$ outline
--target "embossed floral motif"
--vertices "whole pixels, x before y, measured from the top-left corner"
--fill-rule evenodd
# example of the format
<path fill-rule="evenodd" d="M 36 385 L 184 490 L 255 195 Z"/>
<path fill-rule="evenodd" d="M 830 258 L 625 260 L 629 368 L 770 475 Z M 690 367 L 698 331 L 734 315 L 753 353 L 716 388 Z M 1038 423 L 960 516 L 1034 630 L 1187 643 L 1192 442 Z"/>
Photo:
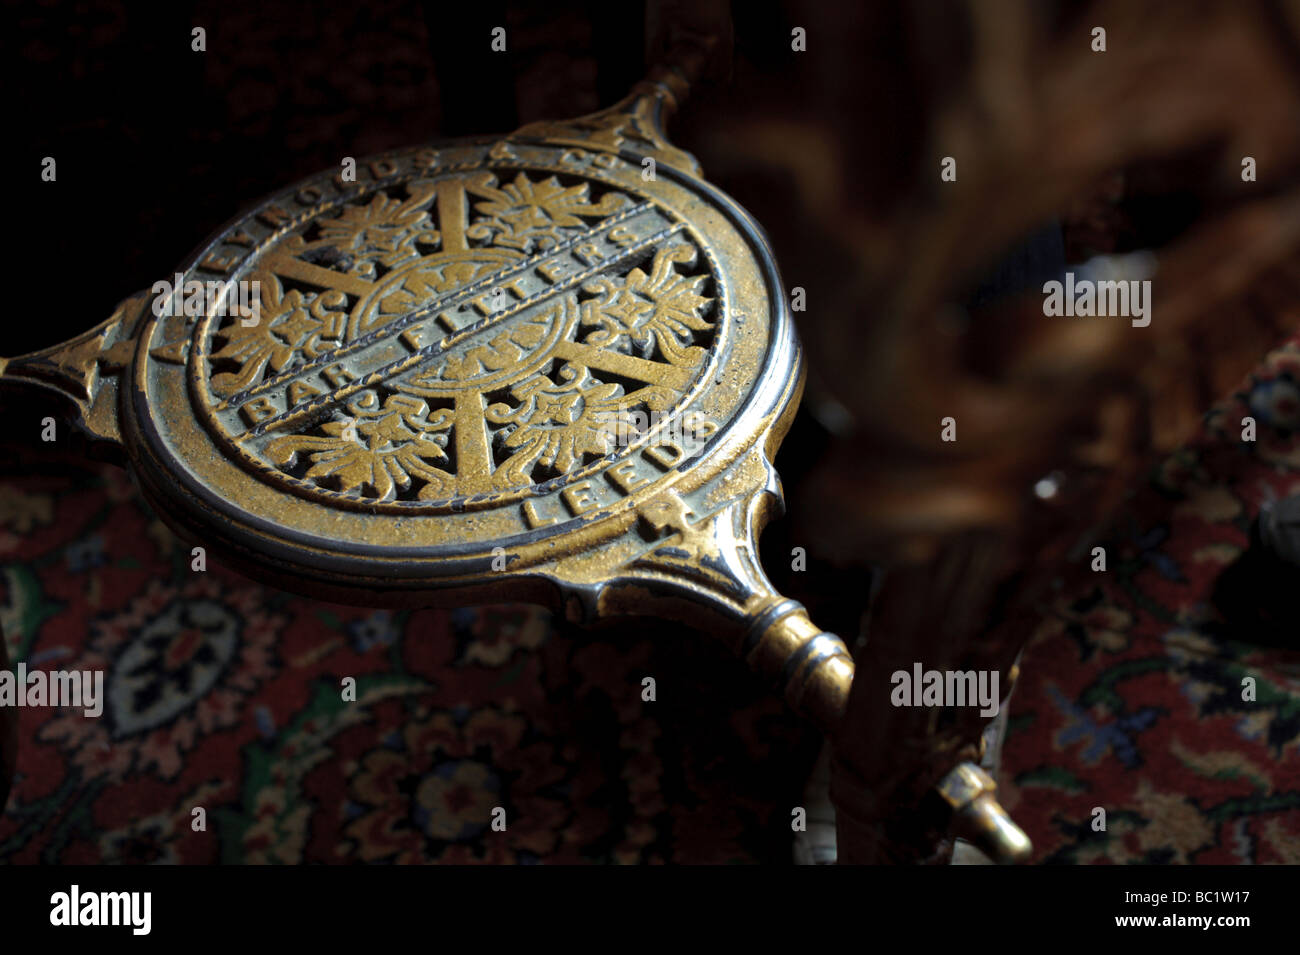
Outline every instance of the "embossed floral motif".
<path fill-rule="evenodd" d="M 394 199 L 383 193 L 375 194 L 366 205 L 346 205 L 339 216 L 322 222 L 318 238 L 312 245 L 329 245 L 344 255 L 357 256 L 374 255 L 383 264 L 391 266 L 418 255 L 417 244 L 436 244 L 441 238 L 425 208 L 435 195 L 436 185 L 427 183 L 411 187 L 410 196 L 405 200 Z"/>
<path fill-rule="evenodd" d="M 588 454 L 602 456 L 611 452 L 619 433 L 626 433 L 632 426 L 621 384 L 602 383 L 591 377 L 588 368 L 567 363 L 560 371 L 561 383 L 557 384 L 543 374 L 530 378 L 512 388 L 512 394 L 520 403 L 515 409 L 501 403 L 490 406 L 485 414 L 489 423 L 509 425 L 501 431 L 501 445 L 515 453 L 494 473 L 494 480 L 501 486 L 509 487 L 532 483 L 532 471 L 538 464 L 564 474 L 579 466 Z"/>
<path fill-rule="evenodd" d="M 699 293 L 708 276 L 685 276 L 674 270 L 675 263 L 690 264 L 695 260 L 695 250 L 686 244 L 660 248 L 655 255 L 648 273 L 636 267 L 623 278 L 599 278 L 584 285 L 584 290 L 599 297 L 582 302 L 581 323 L 600 326 L 586 337 L 586 343 L 623 351 L 634 349 L 641 357 L 650 358 L 657 346 L 664 359 L 675 365 L 695 366 L 703 356 L 703 349 L 693 344 L 693 333 L 712 329 L 714 325 L 698 313 L 713 300 Z"/>
<path fill-rule="evenodd" d="M 241 318 L 232 317 L 220 333 L 226 343 L 211 355 L 215 368 L 225 362 L 238 363 L 238 371 L 224 371 L 214 374 L 211 379 L 213 392 L 224 399 L 259 382 L 268 368 L 273 374 L 300 360 L 309 360 L 338 347 L 346 326 L 346 297 L 341 291 L 329 290 L 310 297 L 295 289 L 285 294 L 278 278 L 270 272 L 261 272 L 254 277 L 260 288 L 261 309 L 257 323 L 246 326 Z"/>
<path fill-rule="evenodd" d="M 274 439 L 267 446 L 268 456 L 280 467 L 293 467 L 299 454 L 307 454 L 312 463 L 305 475 L 308 480 L 333 481 L 342 492 L 358 492 L 378 500 L 387 500 L 410 487 L 414 478 L 425 482 L 419 493 L 420 499 L 437 498 L 452 488 L 454 476 L 430 465 L 428 461 L 446 459 L 447 432 L 453 422 L 449 408 L 430 412 L 425 401 L 412 396 L 396 395 L 388 397 L 380 408 L 378 395 L 368 390 L 347 405 L 354 418 L 329 422 L 321 426 L 322 435 L 292 435 Z"/>
<path fill-rule="evenodd" d="M 476 212 L 489 218 L 474 225 L 467 233 L 474 238 L 488 238 L 496 234 L 495 243 L 527 252 L 553 247 L 565 237 L 564 229 L 585 226 L 582 216 L 603 217 L 618 212 L 628 204 L 627 197 L 614 192 L 606 193 L 596 204 L 590 203 L 588 182 L 566 187 L 554 176 L 534 183 L 521 171 L 512 182 L 500 187 L 483 184 L 476 185 L 473 190 L 490 198 L 474 206 Z"/>

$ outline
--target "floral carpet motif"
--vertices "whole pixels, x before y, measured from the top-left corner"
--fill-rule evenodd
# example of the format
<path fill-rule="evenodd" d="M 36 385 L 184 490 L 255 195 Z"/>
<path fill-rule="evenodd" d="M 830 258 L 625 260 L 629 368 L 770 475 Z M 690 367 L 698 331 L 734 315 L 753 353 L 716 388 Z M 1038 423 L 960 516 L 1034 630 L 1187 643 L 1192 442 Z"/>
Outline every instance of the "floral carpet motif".
<path fill-rule="evenodd" d="M 31 667 L 104 670 L 107 699 L 100 719 L 49 707 L 21 709 L 18 777 L 0 824 L 0 860 L 12 862 L 788 863 L 789 821 L 818 748 L 818 738 L 709 637 L 652 621 L 581 631 L 529 606 L 401 612 L 328 605 L 265 588 L 209 560 L 206 572 L 192 570 L 190 553 L 144 505 L 126 473 L 67 454 L 14 454 L 0 479 L 0 616 L 11 657 Z M 1300 580 L 1263 575 L 1242 555 L 1261 503 L 1300 491 L 1300 347 L 1293 341 L 1272 353 L 1244 387 L 1211 410 L 1197 438 L 1158 466 L 1110 530 L 1107 572 L 1072 574 L 1027 649 L 1012 706 L 1000 780 L 1002 801 L 1035 841 L 1036 861 L 1050 863 L 1298 863 L 1300 856 L 1300 614 L 1286 605 Z M 1240 440 L 1245 414 L 1259 423 L 1255 443 Z M 657 701 L 640 698 L 645 675 L 656 678 Z M 1244 679 L 1254 679 L 1255 700 L 1242 699 Z M 355 701 L 340 690 L 346 677 L 355 679 Z M 1106 829 L 1095 831 L 1096 808 L 1105 809 Z"/>
<path fill-rule="evenodd" d="M 193 571 L 191 554 L 146 507 L 124 471 L 57 454 L 23 455 L 0 478 L 0 615 L 11 658 L 32 668 L 104 670 L 106 698 L 101 718 L 86 718 L 80 709 L 21 708 L 18 777 L 0 824 L 0 860 L 17 863 L 186 862 L 554 863 L 787 862 L 789 817 L 817 750 L 818 738 L 709 636 L 646 621 L 592 631 L 570 627 L 531 605 L 399 612 L 325 604 L 262 587 L 208 559 L 206 572 Z M 656 701 L 642 702 L 643 677 L 656 678 Z M 346 677 L 356 679 L 355 700 L 343 698 Z M 504 831 L 492 826 L 497 808 L 504 810 Z"/>

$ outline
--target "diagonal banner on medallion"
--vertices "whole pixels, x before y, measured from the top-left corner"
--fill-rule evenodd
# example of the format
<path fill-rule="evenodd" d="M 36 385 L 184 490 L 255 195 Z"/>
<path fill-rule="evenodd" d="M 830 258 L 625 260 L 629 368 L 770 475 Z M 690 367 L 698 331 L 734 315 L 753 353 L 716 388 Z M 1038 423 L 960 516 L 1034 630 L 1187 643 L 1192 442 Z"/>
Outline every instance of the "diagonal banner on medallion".
<path fill-rule="evenodd" d="M 532 269 L 545 269 L 548 263 L 559 260 L 602 231 L 626 227 L 649 211 L 662 218 L 651 202 L 642 202 L 599 222 L 588 231 L 569 238 L 542 253 L 497 269 L 464 286 L 431 301 L 420 308 L 386 323 L 381 327 L 365 333 L 353 341 L 270 376 L 258 384 L 230 396 L 216 405 L 215 410 L 219 412 L 238 407 L 259 395 L 382 341 L 399 335 L 415 324 L 433 317 L 440 317 L 454 309 L 470 303 L 495 286 L 507 287 Z M 284 259 L 275 259 L 272 270 L 289 278 L 297 277 Z M 475 331 L 479 329 L 472 327 L 449 331 Z"/>
<path fill-rule="evenodd" d="M 361 390 L 389 380 L 415 367 L 426 364 L 465 339 L 478 335 L 526 309 L 538 304 L 550 295 L 578 285 L 605 270 L 612 264 L 634 256 L 661 243 L 682 229 L 683 224 L 674 224 L 621 249 L 612 256 L 601 258 L 597 264 L 564 276 L 532 296 L 517 302 L 435 342 L 418 348 L 402 358 L 388 362 L 352 380 L 345 382 L 330 392 L 303 402 L 286 411 L 258 422 L 246 430 L 239 438 L 258 437 L 316 416 L 323 410 Z M 394 337 L 395 330 L 377 340 Z"/>

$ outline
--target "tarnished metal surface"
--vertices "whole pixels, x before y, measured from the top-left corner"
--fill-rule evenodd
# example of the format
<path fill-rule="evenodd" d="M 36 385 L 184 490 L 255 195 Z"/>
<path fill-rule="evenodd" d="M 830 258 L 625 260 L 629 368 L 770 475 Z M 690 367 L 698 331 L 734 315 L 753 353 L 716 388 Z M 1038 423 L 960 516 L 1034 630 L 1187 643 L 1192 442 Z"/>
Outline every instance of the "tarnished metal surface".
<path fill-rule="evenodd" d="M 759 228 L 737 204 L 705 183 L 693 158 L 666 142 L 660 126 L 684 84 L 666 71 L 608 111 L 566 122 L 532 124 L 503 139 L 418 147 L 355 162 L 355 181 L 332 169 L 275 194 L 214 235 L 181 270 L 179 285 L 229 283 L 256 296 L 254 316 L 208 305 L 167 315 L 154 294 L 129 297 L 108 322 L 71 343 L 7 362 L 0 384 L 32 383 L 67 397 L 90 435 L 120 445 L 157 512 L 190 540 L 215 549 L 235 566 L 284 588 L 369 605 L 531 600 L 560 607 L 575 621 L 642 613 L 685 621 L 717 634 L 829 733 L 841 729 L 854 663 L 838 637 L 819 631 L 799 604 L 774 592 L 757 560 L 757 535 L 782 502 L 771 460 L 802 393 L 803 366 L 774 261 Z"/>
<path fill-rule="evenodd" d="M 802 363 L 774 263 L 760 230 L 737 204 L 702 181 L 694 158 L 667 143 L 660 127 L 684 83 L 667 70 L 611 109 L 571 121 L 532 124 L 505 138 L 419 147 L 355 162 L 355 180 L 331 169 L 268 198 L 212 237 L 182 269 L 178 285 L 230 283 L 258 305 L 253 316 L 207 300 L 197 309 L 178 296 L 170 315 L 155 293 L 128 298 L 109 322 L 71 344 L 9 362 L 4 375 L 57 389 L 78 405 L 85 430 L 121 445 L 160 515 L 197 543 L 210 545 L 238 566 L 289 589 L 373 605 L 529 599 L 558 606 L 581 622 L 627 613 L 662 615 L 708 628 L 784 686 L 792 702 L 832 729 L 844 707 L 853 666 L 839 638 L 818 632 L 799 605 L 774 593 L 756 559 L 756 536 L 782 499 L 771 459 L 802 391 Z"/>

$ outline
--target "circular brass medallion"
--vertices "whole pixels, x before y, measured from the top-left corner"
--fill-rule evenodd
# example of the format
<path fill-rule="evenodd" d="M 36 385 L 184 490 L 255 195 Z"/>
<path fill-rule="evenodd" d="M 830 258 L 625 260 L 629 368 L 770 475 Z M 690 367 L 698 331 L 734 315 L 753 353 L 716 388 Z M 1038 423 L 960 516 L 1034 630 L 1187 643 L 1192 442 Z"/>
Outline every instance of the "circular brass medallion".
<path fill-rule="evenodd" d="M 798 359 L 763 239 L 739 207 L 697 179 L 663 166 L 652 179 L 633 158 L 544 143 L 512 142 L 409 150 L 356 163 L 355 181 L 326 172 L 269 198 L 209 240 L 183 272 L 184 288 L 215 291 L 174 315 L 153 303 L 142 333 L 125 417 L 143 482 L 185 512 L 181 521 L 244 549 L 339 572 L 362 565 L 389 577 L 468 573 L 496 549 L 513 548 L 513 559 L 572 530 L 607 521 L 613 534 L 640 500 L 707 478 L 706 459 L 725 457 L 725 445 L 756 441 L 777 403 L 789 400 Z"/>

